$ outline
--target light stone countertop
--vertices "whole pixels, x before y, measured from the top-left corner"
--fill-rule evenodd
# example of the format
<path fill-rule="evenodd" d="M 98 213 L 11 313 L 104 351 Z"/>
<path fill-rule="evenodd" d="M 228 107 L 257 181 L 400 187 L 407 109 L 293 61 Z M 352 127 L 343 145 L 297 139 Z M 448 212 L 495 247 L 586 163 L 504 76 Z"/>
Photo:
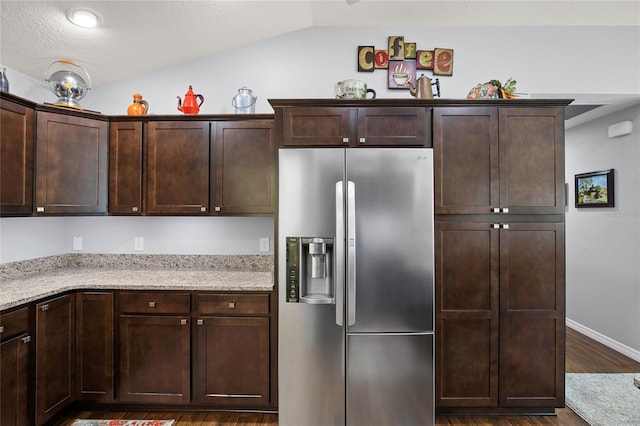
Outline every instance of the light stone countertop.
<path fill-rule="evenodd" d="M 28 273 L 16 272 L 17 269 L 25 269 L 25 265 L 10 265 L 4 268 L 0 285 L 0 311 L 71 290 L 178 290 L 201 291 L 273 291 L 272 260 L 255 256 L 247 261 L 248 256 L 226 257 L 216 257 L 212 263 L 211 256 L 195 257 L 172 256 L 168 266 L 159 266 L 158 257 L 147 259 L 136 258 L 136 267 L 127 267 L 130 258 L 117 257 L 118 266 L 113 266 L 113 259 L 102 255 L 102 267 L 96 265 L 96 256 L 88 261 L 64 255 L 66 259 L 48 259 L 47 263 L 56 266 L 30 265 Z M 141 263 L 141 259 L 150 261 Z"/>

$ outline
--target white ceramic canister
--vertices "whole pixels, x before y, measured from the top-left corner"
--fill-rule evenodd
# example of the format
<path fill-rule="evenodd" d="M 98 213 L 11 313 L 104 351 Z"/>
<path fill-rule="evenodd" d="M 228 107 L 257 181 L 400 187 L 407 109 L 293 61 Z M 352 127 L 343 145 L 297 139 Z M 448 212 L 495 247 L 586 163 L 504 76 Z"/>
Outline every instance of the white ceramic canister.
<path fill-rule="evenodd" d="M 247 87 L 243 87 L 239 89 L 236 95 L 232 100 L 232 104 L 235 109 L 236 113 L 255 113 L 255 105 L 257 97 L 253 95 L 251 90 Z"/>

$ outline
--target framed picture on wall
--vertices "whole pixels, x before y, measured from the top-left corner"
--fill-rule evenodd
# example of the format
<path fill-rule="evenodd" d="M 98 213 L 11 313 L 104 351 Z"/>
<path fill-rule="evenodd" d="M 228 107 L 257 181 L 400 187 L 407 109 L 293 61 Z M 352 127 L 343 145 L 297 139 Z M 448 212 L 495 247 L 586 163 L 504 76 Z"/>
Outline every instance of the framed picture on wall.
<path fill-rule="evenodd" d="M 614 168 L 608 170 L 577 174 L 575 176 L 575 208 L 581 208 L 604 207 L 614 207 Z"/>

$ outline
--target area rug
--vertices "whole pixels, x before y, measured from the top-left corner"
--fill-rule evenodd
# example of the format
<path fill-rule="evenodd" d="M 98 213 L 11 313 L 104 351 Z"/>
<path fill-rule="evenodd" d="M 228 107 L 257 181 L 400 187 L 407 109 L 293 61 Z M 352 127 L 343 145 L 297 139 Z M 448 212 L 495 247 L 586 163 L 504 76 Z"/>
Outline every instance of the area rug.
<path fill-rule="evenodd" d="M 634 386 L 634 377 L 639 374 L 606 374 L 568 373 L 565 377 L 566 383 L 565 396 L 567 405 L 581 417 L 592 426 L 640 426 L 640 389 Z"/>
<path fill-rule="evenodd" d="M 172 426 L 175 420 L 130 420 L 114 419 L 110 420 L 100 419 L 76 419 L 72 424 L 72 426 Z"/>

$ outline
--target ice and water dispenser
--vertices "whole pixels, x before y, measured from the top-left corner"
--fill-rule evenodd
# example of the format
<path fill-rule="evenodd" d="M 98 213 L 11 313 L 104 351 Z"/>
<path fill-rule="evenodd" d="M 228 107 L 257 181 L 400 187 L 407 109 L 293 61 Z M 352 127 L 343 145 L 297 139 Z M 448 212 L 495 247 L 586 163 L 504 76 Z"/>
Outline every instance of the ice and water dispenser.
<path fill-rule="evenodd" d="M 314 304 L 335 304 L 335 293 L 333 263 L 334 253 L 334 238 L 307 237 L 287 237 L 286 261 L 287 267 L 287 302 L 294 302 Z"/>

